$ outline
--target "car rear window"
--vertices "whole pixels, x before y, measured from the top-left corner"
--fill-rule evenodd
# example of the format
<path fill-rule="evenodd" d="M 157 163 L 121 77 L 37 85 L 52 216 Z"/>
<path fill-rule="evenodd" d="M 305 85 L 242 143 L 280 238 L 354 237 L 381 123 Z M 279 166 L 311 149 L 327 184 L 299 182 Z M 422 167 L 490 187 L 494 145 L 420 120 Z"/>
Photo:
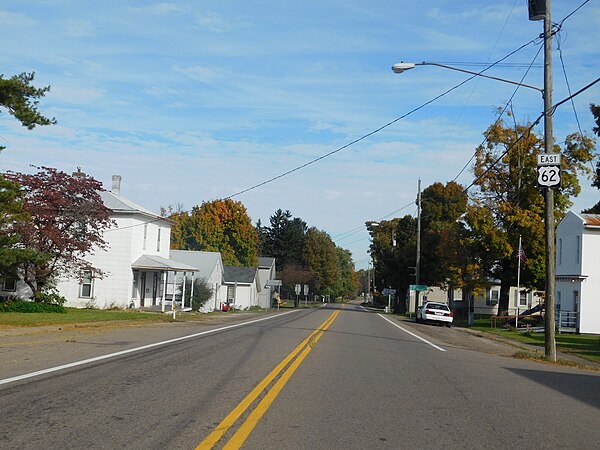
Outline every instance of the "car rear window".
<path fill-rule="evenodd" d="M 429 309 L 437 310 L 441 310 L 448 311 L 449 309 L 446 305 L 440 304 L 428 304 L 427 307 Z"/>

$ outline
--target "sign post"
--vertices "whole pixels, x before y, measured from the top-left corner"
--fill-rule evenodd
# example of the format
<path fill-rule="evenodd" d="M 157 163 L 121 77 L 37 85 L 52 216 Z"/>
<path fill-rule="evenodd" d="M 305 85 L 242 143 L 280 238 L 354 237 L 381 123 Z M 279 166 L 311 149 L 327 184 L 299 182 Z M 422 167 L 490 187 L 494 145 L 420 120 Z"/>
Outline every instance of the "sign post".
<path fill-rule="evenodd" d="M 299 300 L 298 302 L 298 297 L 301 291 L 301 286 L 300 284 L 296 284 L 295 287 L 295 291 L 296 297 L 294 305 L 295 308 L 299 307 L 298 306 Z"/>
<path fill-rule="evenodd" d="M 557 153 L 557 154 L 538 154 L 537 175 L 537 185 L 541 188 L 550 188 L 559 187 L 561 184 L 561 155 Z"/>
<path fill-rule="evenodd" d="M 392 312 L 391 303 L 391 299 L 393 295 L 394 297 L 396 293 L 396 289 L 388 288 L 384 288 L 382 292 L 383 295 L 388 297 L 388 305 L 386 309 L 387 314 Z"/>

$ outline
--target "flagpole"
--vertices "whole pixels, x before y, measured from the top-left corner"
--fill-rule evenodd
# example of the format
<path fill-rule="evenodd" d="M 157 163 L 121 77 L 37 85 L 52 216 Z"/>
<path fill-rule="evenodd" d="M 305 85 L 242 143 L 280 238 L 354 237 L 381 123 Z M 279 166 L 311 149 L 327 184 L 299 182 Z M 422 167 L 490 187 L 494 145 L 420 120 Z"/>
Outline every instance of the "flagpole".
<path fill-rule="evenodd" d="M 515 328 L 518 328 L 518 316 L 519 312 L 520 292 L 520 272 L 521 268 L 522 248 L 522 244 L 521 235 L 519 235 L 519 240 L 517 257 L 518 261 L 517 284 L 517 294 L 516 303 Z"/>

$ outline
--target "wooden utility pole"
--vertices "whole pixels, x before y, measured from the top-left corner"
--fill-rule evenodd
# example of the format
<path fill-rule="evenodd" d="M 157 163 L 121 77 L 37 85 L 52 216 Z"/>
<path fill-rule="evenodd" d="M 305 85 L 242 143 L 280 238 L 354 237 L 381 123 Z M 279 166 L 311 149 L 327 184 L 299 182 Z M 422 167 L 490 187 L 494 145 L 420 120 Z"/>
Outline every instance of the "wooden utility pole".
<path fill-rule="evenodd" d="M 418 286 L 420 283 L 420 258 L 421 236 L 421 181 L 419 177 L 418 184 L 418 192 L 417 203 L 418 207 L 417 216 L 417 232 L 416 255 L 415 280 L 415 284 Z M 420 292 L 418 289 L 415 293 L 415 316 L 417 310 L 420 297 Z"/>
<path fill-rule="evenodd" d="M 545 201 L 546 261 L 545 310 L 545 357 L 551 361 L 556 361 L 555 322 L 555 233 L 553 188 L 547 187 L 545 191 Z M 545 5 L 544 30 L 544 141 L 546 154 L 554 153 L 552 97 L 552 33 L 551 10 L 551 0 L 546 0 Z"/>

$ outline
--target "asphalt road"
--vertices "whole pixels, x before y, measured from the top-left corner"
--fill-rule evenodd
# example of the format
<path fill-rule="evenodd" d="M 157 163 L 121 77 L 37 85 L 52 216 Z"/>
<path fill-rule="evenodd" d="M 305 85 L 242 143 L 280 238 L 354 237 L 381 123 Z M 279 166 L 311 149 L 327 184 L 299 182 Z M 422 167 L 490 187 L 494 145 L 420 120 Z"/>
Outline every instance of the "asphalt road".
<path fill-rule="evenodd" d="M 0 449 L 119 448 L 192 449 L 223 429 L 215 448 L 242 446 L 251 449 L 347 449 L 491 448 L 597 448 L 600 437 L 600 374 L 499 356 L 500 351 L 476 352 L 459 330 L 420 326 L 362 310 L 360 306 L 331 304 L 323 308 L 296 311 L 283 315 L 256 316 L 247 320 L 265 319 L 242 326 L 239 317 L 228 323 L 179 324 L 78 334 L 65 340 L 63 334 L 3 337 L 0 346 Z M 120 351 L 128 353 L 10 382 L 10 377 Z M 192 337 L 133 351 L 136 347 L 196 334 Z M 231 427 L 225 422 L 236 414 Z"/>

